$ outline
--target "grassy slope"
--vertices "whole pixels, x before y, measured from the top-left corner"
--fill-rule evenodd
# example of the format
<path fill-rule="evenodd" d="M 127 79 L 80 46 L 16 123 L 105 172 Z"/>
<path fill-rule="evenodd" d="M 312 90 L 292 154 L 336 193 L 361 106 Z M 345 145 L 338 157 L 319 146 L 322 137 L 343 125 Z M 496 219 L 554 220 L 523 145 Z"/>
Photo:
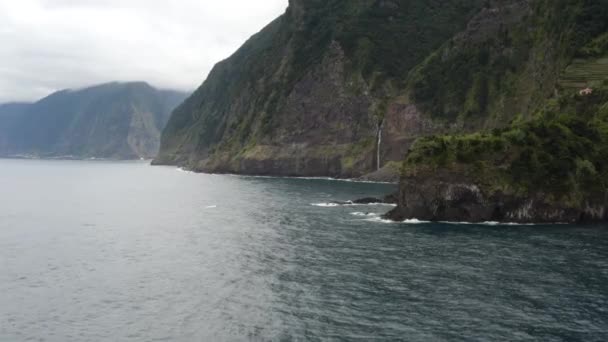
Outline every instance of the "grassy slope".
<path fill-rule="evenodd" d="M 409 79 L 410 99 L 436 120 L 458 125 L 459 129 L 477 130 L 481 126 L 490 127 L 505 126 L 515 115 L 529 117 L 544 104 L 546 98 L 552 95 L 561 71 L 569 64 L 577 51 L 580 56 L 588 57 L 602 55 L 608 44 L 606 35 L 593 39 L 604 32 L 608 0 L 540 0 L 529 3 L 523 2 L 508 3 L 499 12 L 487 13 L 480 20 L 485 30 L 476 30 L 474 25 L 463 36 L 452 39 L 415 70 Z M 605 60 L 597 60 L 593 63 L 586 61 L 582 69 L 574 64 L 562 79 L 564 83 L 593 78 L 600 79 L 606 74 Z"/>
<path fill-rule="evenodd" d="M 608 78 L 608 57 L 600 57 L 598 58 L 590 58 L 586 59 L 578 58 L 574 60 L 570 66 L 566 69 L 561 77 L 560 76 L 559 86 L 567 91 L 571 91 L 584 88 L 588 86 L 593 86 L 595 82 L 600 82 Z"/>

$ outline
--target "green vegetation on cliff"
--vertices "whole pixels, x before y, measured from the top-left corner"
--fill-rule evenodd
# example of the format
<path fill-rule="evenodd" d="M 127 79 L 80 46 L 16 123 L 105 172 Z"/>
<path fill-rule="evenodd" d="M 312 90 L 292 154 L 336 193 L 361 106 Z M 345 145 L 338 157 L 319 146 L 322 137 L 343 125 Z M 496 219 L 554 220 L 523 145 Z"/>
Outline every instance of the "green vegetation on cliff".
<path fill-rule="evenodd" d="M 574 129 L 575 122 L 558 115 L 578 113 L 573 97 L 582 87 L 591 86 L 603 94 L 599 86 L 608 74 L 607 51 L 608 0 L 340 0 L 316 1 L 292 0 L 286 12 L 248 41 L 231 57 L 217 64 L 201 87 L 175 112 L 163 134 L 158 163 L 177 164 L 201 171 L 300 176 L 356 177 L 376 171 L 378 165 L 393 169 L 394 161 L 401 161 L 416 139 L 423 138 L 413 148 L 408 160 L 421 167 L 441 161 L 459 165 L 478 164 L 499 165 L 523 179 L 529 176 L 499 157 L 507 152 L 500 148 L 518 148 L 504 158 L 525 158 L 528 149 L 542 150 L 546 139 L 558 138 L 542 134 L 555 133 L 552 123 L 571 131 L 575 141 L 578 134 L 587 134 Z M 545 186 L 536 179 L 550 179 L 538 170 L 546 168 L 554 181 L 565 173 L 555 172 L 556 162 L 539 151 L 542 167 L 528 171 L 534 175 L 528 184 L 515 178 L 503 181 L 524 190 L 533 185 Z M 502 162 L 467 159 L 467 149 L 459 150 L 468 143 L 483 146 Z M 516 145 L 507 137 L 518 130 L 538 138 L 537 145 Z M 580 168 L 594 162 L 593 157 L 569 158 L 568 166 Z M 425 156 L 426 150 L 438 144 L 449 151 Z M 582 122 L 590 122 L 592 110 L 600 110 L 589 103 Z M 577 186 L 579 179 L 564 182 L 562 192 Z M 458 135 L 495 130 L 493 134 Z"/>
<path fill-rule="evenodd" d="M 456 179 L 464 179 L 479 186 L 486 194 L 505 193 L 529 198 L 534 194 L 543 194 L 548 202 L 569 204 L 573 207 L 583 207 L 587 202 L 603 203 L 608 187 L 608 69 L 604 62 L 608 56 L 604 44 L 608 27 L 608 1 L 591 1 L 563 0 L 550 2 L 540 1 L 535 3 L 539 28 L 536 32 L 537 37 L 547 35 L 558 36 L 562 48 L 547 51 L 560 52 L 557 56 L 563 71 L 551 73 L 545 80 L 549 86 L 533 86 L 530 91 L 536 96 L 533 112 L 511 118 L 508 125 L 469 134 L 453 134 L 432 136 L 420 139 L 413 145 L 403 165 L 403 177 L 420 177 L 440 169 L 444 172 L 452 173 Z M 491 78 L 487 84 L 494 83 L 496 72 L 501 73 L 503 69 L 482 68 L 483 63 L 472 63 L 479 68 L 478 75 Z M 466 96 L 461 92 L 461 104 L 454 107 L 467 111 Z M 549 46 L 551 39 L 529 45 L 533 49 L 543 46 Z M 537 89 L 547 88 L 553 96 L 539 97 Z M 495 115 L 496 107 L 486 106 L 487 115 Z M 581 94 L 580 90 L 587 87 L 593 90 L 591 94 Z M 441 93 L 432 95 L 435 101 L 441 101 Z M 448 80 L 444 87 L 457 87 Z M 479 109 L 483 101 L 476 101 Z M 505 94 L 509 94 L 508 89 L 501 89 Z"/>
<path fill-rule="evenodd" d="M 441 169 L 462 175 L 489 193 L 498 191 L 526 196 L 535 193 L 544 193 L 550 201 L 571 203 L 581 205 L 584 201 L 596 198 L 603 200 L 608 184 L 608 82 L 589 95 L 569 94 L 550 102 L 532 121 L 515 123 L 507 129 L 496 129 L 491 132 L 465 135 L 448 135 L 423 138 L 414 145 L 403 166 L 403 176 L 408 177 Z"/>
<path fill-rule="evenodd" d="M 543 105 L 547 97 L 552 95 L 561 72 L 571 61 L 573 56 L 579 51 L 578 55 L 598 55 L 603 53 L 605 38 L 608 3 L 604 0 L 539 0 L 535 1 L 512 1 L 500 8 L 485 9 L 480 15 L 471 21 L 467 30 L 453 38 L 417 68 L 410 81 L 413 101 L 436 119 L 456 123 L 468 130 L 506 125 L 515 115 L 530 116 Z M 589 71 L 598 71 L 598 67 Z"/>
<path fill-rule="evenodd" d="M 197 170 L 268 174 L 356 176 L 375 170 L 378 127 L 384 116 L 387 103 L 403 89 L 410 71 L 448 39 L 464 29 L 467 23 L 487 2 L 481 0 L 433 1 L 387 0 L 342 0 L 314 1 L 292 0 L 286 13 L 251 38 L 231 57 L 217 64 L 201 87 L 181 106 L 176 110 L 163 134 L 158 163 L 180 164 Z"/>

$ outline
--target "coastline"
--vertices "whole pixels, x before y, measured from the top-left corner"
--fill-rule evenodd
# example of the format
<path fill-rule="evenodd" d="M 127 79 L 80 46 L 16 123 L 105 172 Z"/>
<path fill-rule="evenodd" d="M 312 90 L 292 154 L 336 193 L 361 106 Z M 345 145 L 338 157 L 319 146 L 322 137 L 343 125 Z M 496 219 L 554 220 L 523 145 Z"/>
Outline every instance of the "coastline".
<path fill-rule="evenodd" d="M 246 174 L 228 173 L 220 173 L 216 172 L 212 173 L 191 170 L 180 166 L 170 165 L 157 165 L 151 164 L 151 166 L 162 166 L 175 167 L 178 171 L 196 174 L 216 175 L 220 175 L 238 177 L 258 178 L 281 179 L 288 179 L 311 180 L 320 180 L 335 181 L 346 182 L 359 183 L 380 184 L 395 185 L 399 185 L 399 182 L 388 182 L 378 181 L 360 180 L 356 178 L 346 178 L 324 177 L 317 177 L 295 176 L 283 176 L 261 175 Z"/>
<path fill-rule="evenodd" d="M 67 156 L 49 156 L 45 157 L 41 156 L 15 155 L 0 155 L 0 159 L 25 160 L 47 160 L 70 161 L 138 161 L 150 163 L 154 159 L 150 158 L 118 158 L 96 157 L 82 157 L 66 155 Z"/>

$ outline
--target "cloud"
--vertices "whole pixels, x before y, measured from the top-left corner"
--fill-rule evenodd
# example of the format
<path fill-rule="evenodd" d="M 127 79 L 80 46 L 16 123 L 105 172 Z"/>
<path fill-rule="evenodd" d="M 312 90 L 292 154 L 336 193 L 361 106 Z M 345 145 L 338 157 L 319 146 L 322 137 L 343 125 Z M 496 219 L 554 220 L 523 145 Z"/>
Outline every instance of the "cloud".
<path fill-rule="evenodd" d="M 143 80 L 159 87 L 192 90 L 202 82 L 215 63 L 229 56 L 248 38 L 286 10 L 288 0 L 178 0 L 36 0 L 2 1 L 0 3 L 0 102 L 36 100 L 54 91 L 66 88 L 76 88 L 103 82 Z"/>

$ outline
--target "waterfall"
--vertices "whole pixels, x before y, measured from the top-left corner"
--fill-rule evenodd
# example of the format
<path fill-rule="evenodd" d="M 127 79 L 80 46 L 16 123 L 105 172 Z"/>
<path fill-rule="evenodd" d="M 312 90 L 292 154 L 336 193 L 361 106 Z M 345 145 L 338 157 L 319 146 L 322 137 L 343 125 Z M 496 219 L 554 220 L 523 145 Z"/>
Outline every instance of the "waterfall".
<path fill-rule="evenodd" d="M 377 170 L 381 170 L 381 151 L 382 135 L 383 123 L 385 122 L 382 120 L 378 123 L 377 140 Z"/>

